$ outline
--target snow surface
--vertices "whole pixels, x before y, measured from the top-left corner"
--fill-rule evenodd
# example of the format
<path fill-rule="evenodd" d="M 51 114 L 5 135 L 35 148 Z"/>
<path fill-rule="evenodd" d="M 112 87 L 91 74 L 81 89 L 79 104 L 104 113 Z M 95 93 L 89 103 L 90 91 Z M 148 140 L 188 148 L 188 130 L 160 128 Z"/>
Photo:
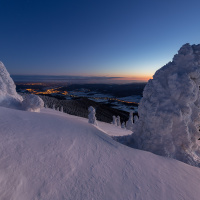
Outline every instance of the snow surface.
<path fill-rule="evenodd" d="M 151 80 L 147 84 L 143 93 L 143 97 L 138 108 L 139 119 L 135 125 L 134 132 L 132 135 L 134 146 L 140 149 L 146 150 L 161 155 L 174 158 L 195 166 L 200 166 L 200 147 L 197 140 L 200 138 L 199 128 L 200 124 L 200 89 L 199 91 L 200 83 L 200 45 L 196 45 L 184 44 L 174 57 L 172 62 L 169 63 L 157 71 Z"/>
<path fill-rule="evenodd" d="M 0 107 L 0 195 L 0 199 L 5 200 L 60 200 L 64 199 L 71 200 L 139 200 L 198 200 L 200 196 L 200 169 L 172 159 L 158 156 L 151 153 L 133 149 L 118 143 L 105 134 L 107 128 L 101 124 L 105 131 L 101 131 L 98 127 L 88 123 L 86 119 L 69 115 L 50 109 L 41 109 L 41 113 L 23 111 Z M 117 127 L 107 124 L 112 129 Z"/>

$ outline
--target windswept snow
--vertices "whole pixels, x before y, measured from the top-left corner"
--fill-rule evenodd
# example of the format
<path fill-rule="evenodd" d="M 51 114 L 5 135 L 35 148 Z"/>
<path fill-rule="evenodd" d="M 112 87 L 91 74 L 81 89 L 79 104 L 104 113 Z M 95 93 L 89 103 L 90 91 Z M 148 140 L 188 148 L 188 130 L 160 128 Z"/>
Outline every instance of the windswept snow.
<path fill-rule="evenodd" d="M 118 143 L 105 134 L 106 130 L 105 126 L 103 131 L 79 117 L 72 116 L 50 109 L 42 109 L 40 113 L 29 112 L 0 107 L 0 199 L 19 200 L 59 200 L 63 199 L 72 200 L 80 200 L 84 199 L 93 200 L 143 200 L 175 200 L 179 199 L 184 200 L 198 200 L 200 196 L 200 169 L 196 168 L 175 160 L 158 156 L 151 153 L 133 149 Z M 112 125 L 107 124 L 107 126 L 118 128 Z"/>

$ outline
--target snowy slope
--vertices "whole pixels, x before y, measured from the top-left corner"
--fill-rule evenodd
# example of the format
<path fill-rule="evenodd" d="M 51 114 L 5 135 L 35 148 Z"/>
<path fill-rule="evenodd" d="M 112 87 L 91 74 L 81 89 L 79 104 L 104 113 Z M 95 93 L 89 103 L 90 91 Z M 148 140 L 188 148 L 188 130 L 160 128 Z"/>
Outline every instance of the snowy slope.
<path fill-rule="evenodd" d="M 175 160 L 162 157 L 146 152 L 129 148 L 112 140 L 109 136 L 105 134 L 106 128 L 102 125 L 104 132 L 80 118 L 48 109 L 44 109 L 39 113 L 29 112 L 0 107 L 0 200 L 60 200 L 64 199 L 71 200 L 147 200 L 196 200 L 200 199 L 200 169 L 196 168 Z"/>

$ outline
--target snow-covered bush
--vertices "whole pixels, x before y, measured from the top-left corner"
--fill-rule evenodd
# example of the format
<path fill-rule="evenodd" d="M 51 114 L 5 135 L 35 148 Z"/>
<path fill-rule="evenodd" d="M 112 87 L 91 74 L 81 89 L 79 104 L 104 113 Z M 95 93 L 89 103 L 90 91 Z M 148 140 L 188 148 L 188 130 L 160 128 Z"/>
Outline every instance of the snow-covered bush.
<path fill-rule="evenodd" d="M 139 118 L 136 124 L 134 133 L 132 135 L 135 147 L 161 155 L 171 157 L 195 166 L 200 165 L 200 147 L 198 143 L 198 140 L 200 136 L 199 132 L 200 120 L 199 113 L 200 115 L 200 92 L 199 88 L 200 84 L 200 45 L 191 45 L 185 43 L 174 57 L 172 62 L 170 62 L 156 72 L 152 79 L 147 84 L 144 90 L 143 95 L 138 110 Z"/>
<path fill-rule="evenodd" d="M 117 116 L 117 126 L 118 126 L 122 127 L 121 126 L 120 116 Z"/>
<path fill-rule="evenodd" d="M 133 111 L 130 111 L 129 116 L 129 118 L 127 122 L 126 123 L 126 128 L 129 130 L 133 130 Z"/>
<path fill-rule="evenodd" d="M 23 102 L 22 103 L 22 108 L 27 111 L 36 112 L 40 112 L 40 108 L 44 107 L 44 103 L 42 99 L 38 96 L 33 94 L 29 94 L 31 95 L 26 95 L 24 98 Z"/>
<path fill-rule="evenodd" d="M 117 125 L 117 120 L 116 116 L 113 116 L 113 120 L 112 123 L 113 125 Z"/>
<path fill-rule="evenodd" d="M 16 92 L 16 88 L 15 84 L 9 74 L 2 62 L 0 62 L 0 106 L 12 108 L 19 109 L 21 109 L 21 103 L 23 99 L 22 96 L 21 96 Z"/>
<path fill-rule="evenodd" d="M 88 109 L 89 112 L 88 117 L 88 122 L 95 125 L 98 125 L 96 119 L 96 115 L 95 117 L 96 113 L 96 111 L 91 105 Z"/>

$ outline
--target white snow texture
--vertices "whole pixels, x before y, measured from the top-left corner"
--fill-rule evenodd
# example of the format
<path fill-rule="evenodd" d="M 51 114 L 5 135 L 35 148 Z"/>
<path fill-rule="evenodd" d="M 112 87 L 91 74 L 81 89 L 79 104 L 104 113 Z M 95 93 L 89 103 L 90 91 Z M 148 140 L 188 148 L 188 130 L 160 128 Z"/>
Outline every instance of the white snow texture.
<path fill-rule="evenodd" d="M 200 165 L 200 149 L 198 144 L 200 119 L 199 117 L 200 111 L 200 93 L 199 89 L 200 83 L 200 45 L 196 45 L 184 44 L 174 57 L 172 62 L 170 62 L 158 70 L 153 77 L 147 84 L 144 90 L 142 98 L 138 108 L 139 120 L 136 122 L 132 136 L 134 140 L 134 146 L 140 149 L 146 150 L 157 154 L 177 159 L 191 165 L 198 166 Z"/>

